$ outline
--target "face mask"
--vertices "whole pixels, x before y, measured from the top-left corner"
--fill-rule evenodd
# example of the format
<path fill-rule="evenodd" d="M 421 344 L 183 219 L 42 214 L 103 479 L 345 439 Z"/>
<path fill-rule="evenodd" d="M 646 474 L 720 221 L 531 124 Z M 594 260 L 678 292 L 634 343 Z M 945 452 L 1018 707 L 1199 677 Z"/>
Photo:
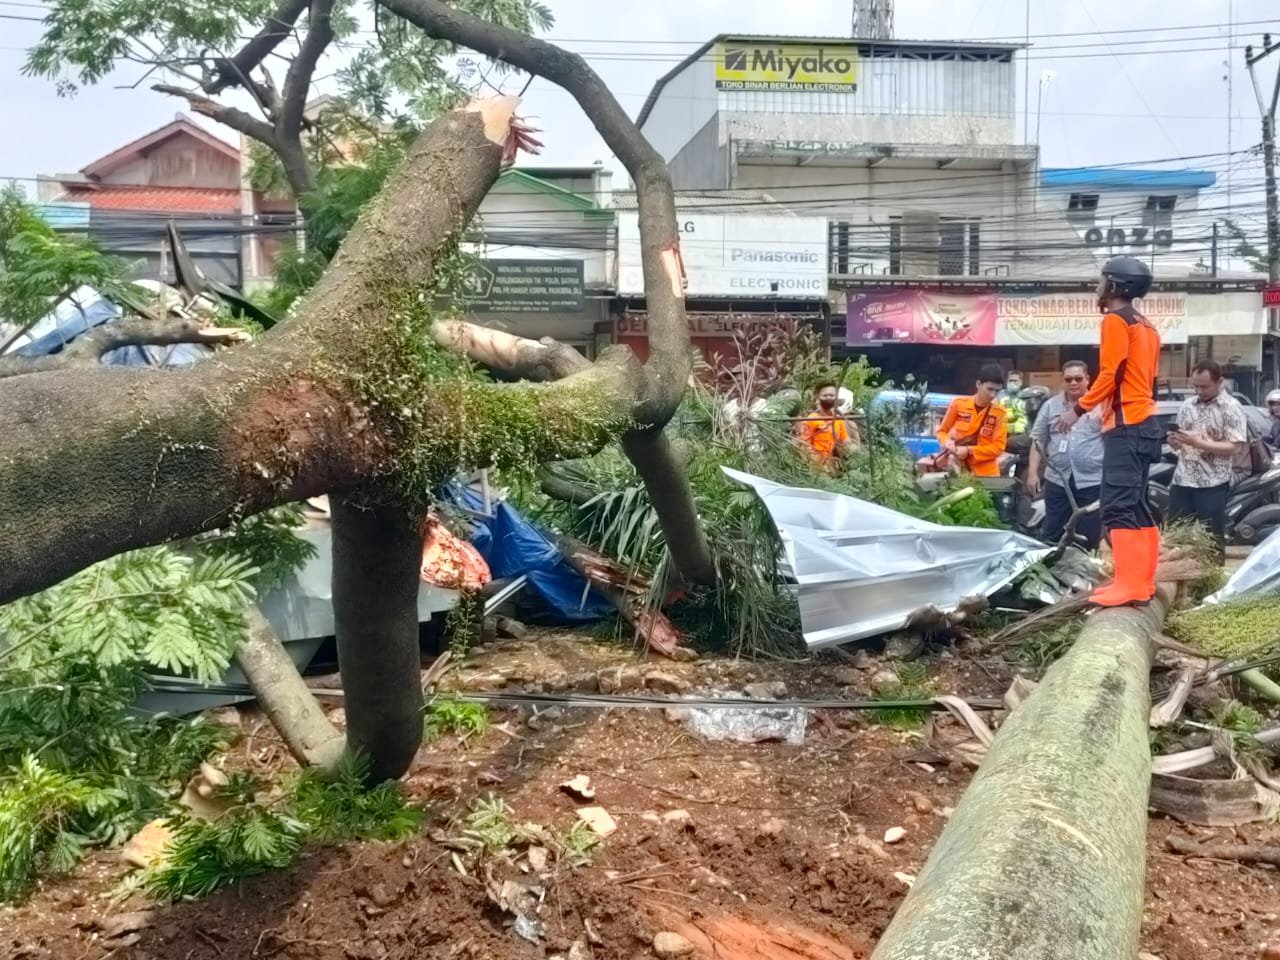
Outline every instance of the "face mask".
<path fill-rule="evenodd" d="M 1007 391 L 1010 395 L 1017 396 L 1020 392 L 1022 388 L 1021 382 L 1017 381 L 1010 381 L 1007 385 Z"/>
<path fill-rule="evenodd" d="M 836 401 L 833 399 L 826 399 L 824 398 L 819 401 L 821 407 L 825 410 L 833 410 L 836 406 Z"/>

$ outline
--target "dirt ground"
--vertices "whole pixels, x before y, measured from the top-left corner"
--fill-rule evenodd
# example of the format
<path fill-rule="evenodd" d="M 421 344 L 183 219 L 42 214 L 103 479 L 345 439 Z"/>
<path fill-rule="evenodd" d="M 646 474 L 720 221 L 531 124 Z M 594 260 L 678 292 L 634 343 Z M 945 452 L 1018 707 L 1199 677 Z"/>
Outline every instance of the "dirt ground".
<path fill-rule="evenodd" d="M 143 911 L 147 904 L 109 900 L 124 871 L 109 852 L 89 860 L 75 875 L 46 885 L 28 903 L 0 914 L 0 956 L 8 960 L 250 960 L 419 960 L 423 958 L 651 958 L 654 934 L 673 931 L 694 944 L 697 957 L 850 960 L 868 957 L 972 775 L 968 767 L 940 756 L 915 733 L 872 726 L 864 713 L 830 710 L 812 712 L 803 744 L 711 742 L 697 737 L 665 710 L 554 708 L 537 716 L 527 707 L 494 710 L 490 731 L 470 743 L 448 738 L 423 748 L 407 781 L 410 792 L 428 804 L 433 818 L 418 838 L 398 845 L 360 844 L 314 849 L 292 870 L 254 880 L 203 901 Z M 1257 956 L 1280 936 L 1280 889 L 1274 868 L 1184 858 L 1166 852 L 1164 838 L 1172 831 L 1223 841 L 1280 842 L 1280 828 L 1268 824 L 1213 831 L 1151 819 L 1143 949 L 1163 960 L 1234 960 Z M 858 667 L 836 660 L 805 664 L 649 663 L 638 669 L 629 651 L 557 634 L 498 646 L 480 653 L 456 681 L 468 689 L 536 690 L 595 687 L 644 683 L 645 670 L 660 670 L 659 684 L 734 691 L 753 681 L 782 681 L 789 697 L 865 694 L 878 662 Z M 449 843 L 456 817 L 489 792 L 505 799 L 518 819 L 564 831 L 581 805 L 558 786 L 579 773 L 587 775 L 617 827 L 586 867 L 534 863 L 525 855 L 496 860 L 482 876 L 459 874 Z M 939 689 L 989 697 L 1004 691 L 1010 674 L 1001 663 L 972 663 L 953 655 L 936 663 Z M 238 763 L 265 768 L 279 768 L 284 753 L 259 716 L 245 710 Z M 537 944 L 524 939 L 494 891 L 530 887 L 542 929 Z M 898 842 L 886 842 L 886 830 L 906 831 Z"/>

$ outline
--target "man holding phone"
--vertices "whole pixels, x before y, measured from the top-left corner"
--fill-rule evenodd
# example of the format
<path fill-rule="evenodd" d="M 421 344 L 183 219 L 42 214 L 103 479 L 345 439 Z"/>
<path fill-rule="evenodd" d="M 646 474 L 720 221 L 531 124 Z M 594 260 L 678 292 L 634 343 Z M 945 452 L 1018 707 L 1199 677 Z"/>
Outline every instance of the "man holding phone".
<path fill-rule="evenodd" d="M 1178 412 L 1176 424 L 1169 434 L 1169 442 L 1179 457 L 1170 492 L 1169 519 L 1195 519 L 1213 532 L 1221 551 L 1225 538 L 1225 517 L 1235 458 L 1246 448 L 1248 433 L 1247 421 L 1241 405 L 1223 386 L 1222 371 L 1219 364 L 1211 360 L 1203 360 L 1194 367 L 1191 380 L 1196 395 L 1187 399 Z"/>

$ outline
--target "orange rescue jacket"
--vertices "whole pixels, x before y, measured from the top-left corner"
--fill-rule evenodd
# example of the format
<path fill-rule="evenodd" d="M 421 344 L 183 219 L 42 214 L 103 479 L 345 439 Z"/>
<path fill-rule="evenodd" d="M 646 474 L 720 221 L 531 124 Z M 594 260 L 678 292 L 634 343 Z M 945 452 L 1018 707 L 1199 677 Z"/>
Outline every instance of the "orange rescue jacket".
<path fill-rule="evenodd" d="M 1110 430 L 1117 426 L 1138 425 L 1156 413 L 1155 394 L 1161 344 L 1158 332 L 1146 317 L 1128 306 L 1104 315 L 1101 331 L 1099 370 L 1088 392 L 1076 404 L 1076 412 L 1081 415 L 1099 406 L 1103 408 L 1103 430 Z"/>
<path fill-rule="evenodd" d="M 1005 451 L 1007 439 L 1007 410 L 995 403 L 979 409 L 972 397 L 959 397 L 952 401 L 937 433 L 938 442 L 945 444 L 949 439 L 970 448 L 970 452 L 966 460 L 962 461 L 963 467 L 971 474 L 982 477 L 999 476 L 998 458 Z"/>

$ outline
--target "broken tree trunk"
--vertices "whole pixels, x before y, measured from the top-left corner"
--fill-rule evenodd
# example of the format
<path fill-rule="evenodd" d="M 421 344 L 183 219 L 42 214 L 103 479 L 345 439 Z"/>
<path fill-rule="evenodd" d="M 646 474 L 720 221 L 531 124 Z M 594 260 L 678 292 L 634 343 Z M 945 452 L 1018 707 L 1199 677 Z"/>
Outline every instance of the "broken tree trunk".
<path fill-rule="evenodd" d="M 301 765 L 332 771 L 337 769 L 345 749 L 345 736 L 330 723 L 269 623 L 256 605 L 250 605 L 245 613 L 250 628 L 236 656 L 236 660 L 263 710 L 281 735 L 294 758 Z"/>
<path fill-rule="evenodd" d="M 1137 956 L 1143 903 L 1147 805 L 1152 763 L 1148 738 L 1149 682 L 1154 637 L 1159 633 L 1170 595 L 1166 589 L 1148 608 L 1100 611 L 1091 616 L 1075 646 L 1049 670 L 1032 695 L 1007 720 L 875 952 L 872 960 L 1123 960 Z"/>

